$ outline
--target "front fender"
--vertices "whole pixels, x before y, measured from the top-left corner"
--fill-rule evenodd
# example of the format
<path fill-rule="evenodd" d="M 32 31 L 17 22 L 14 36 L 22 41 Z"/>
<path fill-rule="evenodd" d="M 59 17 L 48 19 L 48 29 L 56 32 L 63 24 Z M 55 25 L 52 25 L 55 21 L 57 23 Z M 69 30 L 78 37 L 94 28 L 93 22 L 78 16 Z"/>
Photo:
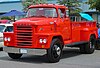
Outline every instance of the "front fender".
<path fill-rule="evenodd" d="M 14 34 L 13 32 L 4 32 L 3 34 L 5 39 L 6 38 L 10 38 L 10 41 L 7 40 L 6 42 L 4 39 L 4 45 L 7 46 L 14 46 L 15 44 L 14 45 L 15 41 Z"/>
<path fill-rule="evenodd" d="M 59 33 L 35 33 L 35 37 L 37 37 L 39 41 L 40 38 L 46 38 L 47 39 L 47 43 L 44 48 L 48 48 L 46 49 L 50 48 L 50 47 L 53 37 L 62 35 Z M 39 43 L 36 44 L 41 45 Z"/>

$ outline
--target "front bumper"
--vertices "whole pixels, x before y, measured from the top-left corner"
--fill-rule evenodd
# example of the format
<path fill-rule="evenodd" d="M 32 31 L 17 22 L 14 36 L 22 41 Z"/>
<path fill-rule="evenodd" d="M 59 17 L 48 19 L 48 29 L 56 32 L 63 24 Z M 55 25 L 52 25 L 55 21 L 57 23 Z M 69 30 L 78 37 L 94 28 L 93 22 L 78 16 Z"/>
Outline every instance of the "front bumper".
<path fill-rule="evenodd" d="M 46 54 L 46 49 L 34 49 L 22 48 L 9 47 L 3 47 L 3 51 L 4 51 L 8 53 L 14 53 L 25 54 L 29 54 L 38 55 L 42 55 Z"/>

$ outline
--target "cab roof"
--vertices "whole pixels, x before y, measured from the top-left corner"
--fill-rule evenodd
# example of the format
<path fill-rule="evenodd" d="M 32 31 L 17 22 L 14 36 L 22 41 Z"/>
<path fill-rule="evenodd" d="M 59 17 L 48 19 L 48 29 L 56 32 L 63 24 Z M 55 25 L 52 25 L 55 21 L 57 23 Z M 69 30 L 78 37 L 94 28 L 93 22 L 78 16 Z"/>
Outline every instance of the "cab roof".
<path fill-rule="evenodd" d="M 47 7 L 60 8 L 65 8 L 67 7 L 63 5 L 53 4 L 40 4 L 36 5 L 31 5 L 29 8 L 42 7 Z"/>

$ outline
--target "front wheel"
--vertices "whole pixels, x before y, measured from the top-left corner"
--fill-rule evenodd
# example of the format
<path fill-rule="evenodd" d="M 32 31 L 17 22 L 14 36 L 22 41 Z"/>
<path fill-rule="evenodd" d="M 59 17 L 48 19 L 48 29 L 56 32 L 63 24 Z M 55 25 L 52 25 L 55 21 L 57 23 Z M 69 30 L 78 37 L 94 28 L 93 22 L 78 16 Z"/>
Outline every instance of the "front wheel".
<path fill-rule="evenodd" d="M 19 59 L 22 55 L 23 54 L 12 53 L 8 53 L 9 57 L 13 59 Z"/>
<path fill-rule="evenodd" d="M 57 39 L 53 39 L 51 43 L 51 45 L 49 49 L 47 49 L 47 55 L 49 62 L 50 62 L 54 63 L 59 61 L 61 57 L 62 53 L 62 43 L 59 39 L 55 38 Z"/>

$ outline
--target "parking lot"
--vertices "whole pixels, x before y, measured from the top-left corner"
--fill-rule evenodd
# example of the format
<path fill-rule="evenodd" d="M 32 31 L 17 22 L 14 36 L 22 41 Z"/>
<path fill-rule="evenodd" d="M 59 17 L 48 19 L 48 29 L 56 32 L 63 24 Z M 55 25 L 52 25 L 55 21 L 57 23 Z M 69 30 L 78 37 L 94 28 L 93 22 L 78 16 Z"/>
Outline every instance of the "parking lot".
<path fill-rule="evenodd" d="M 1 42 L 0 43 L 0 51 L 2 51 L 2 47 L 4 47 L 3 44 L 5 43 Z"/>
<path fill-rule="evenodd" d="M 40 55 L 42 56 L 36 55 L 23 55 L 21 59 L 15 60 L 12 59 L 7 56 L 7 53 L 6 53 L 2 51 L 0 53 L 0 68 L 100 68 L 100 51 L 98 50 L 97 50 L 92 54 L 80 54 L 78 49 L 74 48 L 68 48 L 63 50 L 63 55 L 61 60 L 57 63 L 48 63 L 47 58 L 46 60 L 46 55 Z"/>

